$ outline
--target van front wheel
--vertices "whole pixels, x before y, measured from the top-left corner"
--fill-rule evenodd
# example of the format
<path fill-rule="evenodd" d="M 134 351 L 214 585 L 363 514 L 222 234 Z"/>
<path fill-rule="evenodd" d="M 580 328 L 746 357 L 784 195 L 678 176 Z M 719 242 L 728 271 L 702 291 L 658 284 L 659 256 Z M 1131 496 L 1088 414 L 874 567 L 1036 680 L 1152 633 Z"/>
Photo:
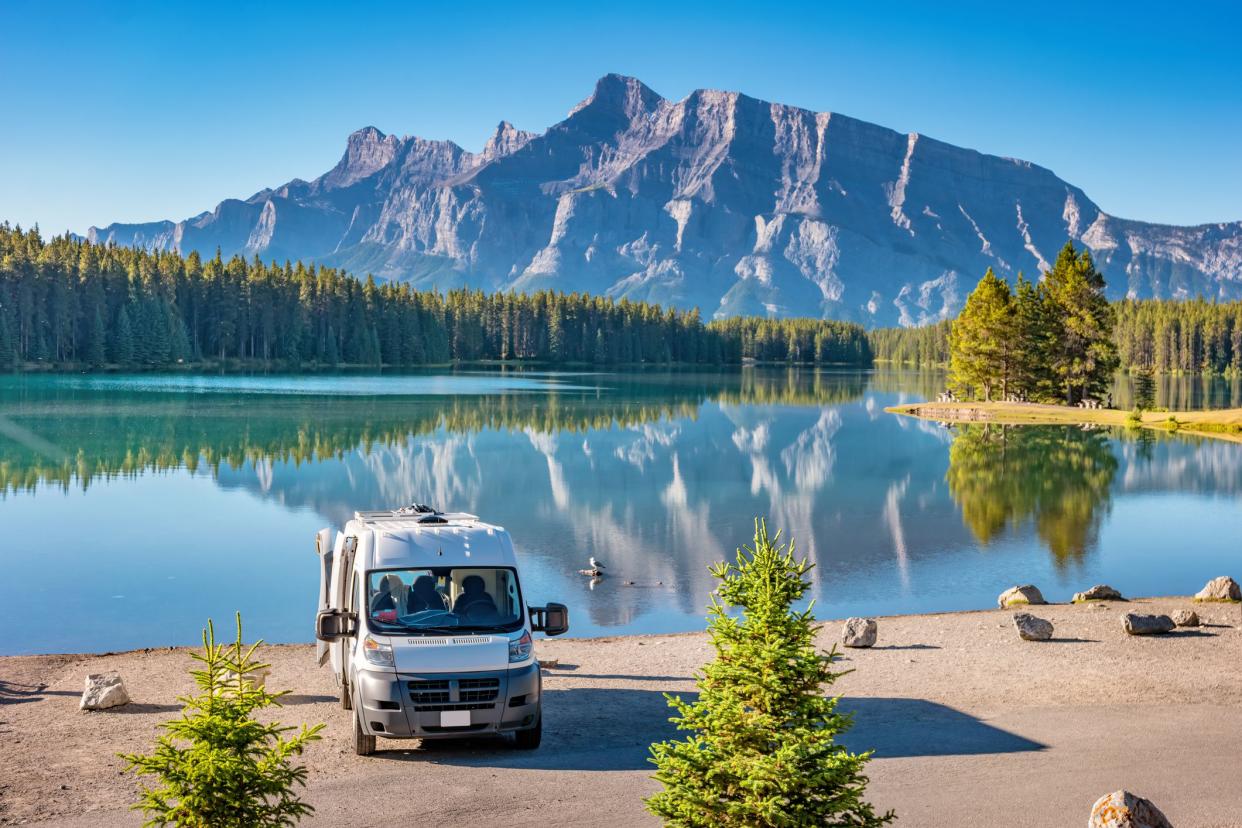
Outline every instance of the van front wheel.
<path fill-rule="evenodd" d="M 536 749 L 540 746 L 542 730 L 542 717 L 540 713 L 534 727 L 524 730 L 515 731 L 515 748 L 522 750 L 531 750 Z"/>
<path fill-rule="evenodd" d="M 375 753 L 376 749 L 376 736 L 366 734 L 364 730 L 358 714 L 353 717 L 353 734 L 354 746 L 356 755 L 363 756 L 369 756 Z"/>

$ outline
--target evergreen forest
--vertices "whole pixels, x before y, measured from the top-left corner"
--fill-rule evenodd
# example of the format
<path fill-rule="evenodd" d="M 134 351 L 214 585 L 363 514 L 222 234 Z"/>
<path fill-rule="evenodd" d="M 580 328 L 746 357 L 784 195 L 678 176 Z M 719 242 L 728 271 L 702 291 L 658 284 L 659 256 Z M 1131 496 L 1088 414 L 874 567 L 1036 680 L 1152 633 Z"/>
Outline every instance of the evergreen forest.
<path fill-rule="evenodd" d="M 300 263 L 277 263 L 115 247 L 62 236 L 45 241 L 38 232 L 0 223 L 0 368 L 62 368 L 274 365 L 290 371 L 305 368 L 415 366 L 493 360 L 605 365 L 672 364 L 737 364 L 749 360 L 798 363 L 870 365 L 871 355 L 866 333 L 860 325 L 825 320 L 744 318 L 705 323 L 697 310 L 681 311 L 629 300 L 545 291 L 527 295 L 462 289 L 441 292 L 412 290 L 410 285 L 356 278 L 339 270 Z"/>

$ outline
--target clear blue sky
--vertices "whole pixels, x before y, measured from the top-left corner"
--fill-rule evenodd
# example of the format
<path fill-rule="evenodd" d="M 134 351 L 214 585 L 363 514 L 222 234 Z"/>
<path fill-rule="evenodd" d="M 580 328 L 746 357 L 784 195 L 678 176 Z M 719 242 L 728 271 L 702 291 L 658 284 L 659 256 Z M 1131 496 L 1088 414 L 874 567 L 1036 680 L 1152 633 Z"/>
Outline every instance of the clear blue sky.
<path fill-rule="evenodd" d="M 185 218 L 228 198 L 324 172 L 339 158 L 348 132 L 369 124 L 388 132 L 449 139 L 476 150 L 501 118 L 535 131 L 558 121 L 608 71 L 637 76 L 665 97 L 678 98 L 699 87 L 736 90 L 765 99 L 844 114 L 1049 167 L 1116 215 L 1175 223 L 1242 220 L 1242 4 L 1228 2 L 1015 4 L 999 3 L 812 3 L 784 5 L 662 2 L 535 4 L 490 2 L 415 4 L 213 3 L 53 3 L 4 0 L 0 5 L 0 218 L 56 232 L 119 221 Z"/>

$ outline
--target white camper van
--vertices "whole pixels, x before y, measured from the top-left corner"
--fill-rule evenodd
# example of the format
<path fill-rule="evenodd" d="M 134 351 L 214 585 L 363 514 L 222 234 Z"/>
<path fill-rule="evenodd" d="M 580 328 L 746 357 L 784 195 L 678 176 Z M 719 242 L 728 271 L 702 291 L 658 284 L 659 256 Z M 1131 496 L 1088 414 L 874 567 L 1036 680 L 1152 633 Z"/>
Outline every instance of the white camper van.
<path fill-rule="evenodd" d="M 568 630 L 568 611 L 561 603 L 528 608 L 522 591 L 513 544 L 503 528 L 481 522 L 474 515 L 439 512 L 419 505 L 392 511 L 358 512 L 334 538 L 328 528 L 316 536 L 321 572 L 316 632 L 320 665 L 329 664 L 339 687 L 342 708 L 352 710 L 355 753 L 368 756 L 376 749 L 376 737 L 426 739 L 512 733 L 517 748 L 536 749 L 541 740 L 541 679 L 531 640 L 534 630 L 557 636 Z"/>

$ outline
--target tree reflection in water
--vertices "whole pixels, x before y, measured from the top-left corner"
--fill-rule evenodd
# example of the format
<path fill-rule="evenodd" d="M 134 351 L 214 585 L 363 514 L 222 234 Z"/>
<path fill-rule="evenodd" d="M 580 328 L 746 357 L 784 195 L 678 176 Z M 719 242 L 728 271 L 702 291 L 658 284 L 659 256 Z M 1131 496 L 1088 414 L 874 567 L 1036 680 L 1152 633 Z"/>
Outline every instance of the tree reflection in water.
<path fill-rule="evenodd" d="M 959 425 L 949 453 L 948 487 L 962 514 L 963 521 L 981 543 L 986 545 L 1006 531 L 1030 521 L 1059 564 L 1081 559 L 1097 540 L 1099 527 L 1110 506 L 1110 491 L 1118 463 L 1105 432 L 1069 427 L 1008 426 L 991 424 Z"/>
<path fill-rule="evenodd" d="M 33 489 L 42 484 L 88 488 L 93 481 L 181 468 L 219 472 L 220 467 L 287 461 L 298 464 L 338 457 L 357 450 L 369 453 L 378 446 L 400 446 L 422 435 L 475 433 L 485 430 L 585 433 L 695 417 L 703 404 L 827 406 L 856 401 L 864 392 L 868 375 L 860 371 L 830 372 L 795 368 L 697 371 L 650 371 L 547 375 L 546 386 L 534 392 L 419 395 L 384 393 L 391 377 L 362 375 L 358 381 L 374 385 L 375 394 L 342 395 L 302 393 L 228 392 L 203 393 L 192 386 L 197 382 L 209 389 L 218 377 L 190 375 L 186 387 L 168 391 L 126 390 L 125 380 L 103 389 L 77 383 L 72 375 L 0 377 L 0 494 Z M 490 377 L 523 376 L 523 372 L 493 372 Z M 135 386 L 144 384 L 141 375 L 132 378 Z"/>

